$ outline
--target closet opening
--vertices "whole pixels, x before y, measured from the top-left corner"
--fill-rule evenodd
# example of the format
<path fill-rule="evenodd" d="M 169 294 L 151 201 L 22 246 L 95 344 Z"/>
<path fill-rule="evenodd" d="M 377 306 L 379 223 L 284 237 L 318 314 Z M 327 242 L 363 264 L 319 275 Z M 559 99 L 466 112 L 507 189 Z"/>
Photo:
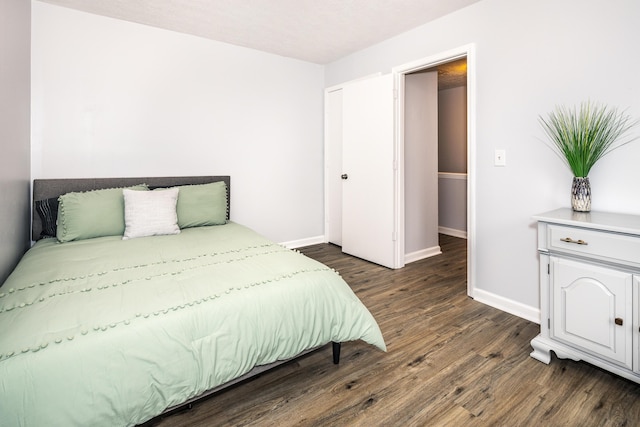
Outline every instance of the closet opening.
<path fill-rule="evenodd" d="M 443 234 L 465 239 L 467 234 L 467 62 L 465 57 L 406 74 L 404 89 L 404 144 L 405 218 L 405 263 L 440 254 L 439 235 Z"/>
<path fill-rule="evenodd" d="M 474 236 L 475 212 L 474 176 L 475 158 L 475 68 L 474 45 L 467 45 L 460 48 L 394 68 L 397 92 L 397 155 L 402 164 L 401 168 L 398 205 L 400 222 L 403 226 L 399 231 L 404 240 L 401 247 L 404 251 L 404 262 L 409 263 L 441 253 L 440 237 L 463 239 L 466 246 L 467 294 L 473 297 L 475 271 Z"/>

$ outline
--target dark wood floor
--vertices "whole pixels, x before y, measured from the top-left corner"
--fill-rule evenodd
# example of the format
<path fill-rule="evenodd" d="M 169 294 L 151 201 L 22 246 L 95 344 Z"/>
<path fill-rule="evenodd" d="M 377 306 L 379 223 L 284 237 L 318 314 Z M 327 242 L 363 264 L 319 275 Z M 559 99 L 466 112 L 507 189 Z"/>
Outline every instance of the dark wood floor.
<path fill-rule="evenodd" d="M 337 246 L 316 244 L 301 251 L 338 270 L 379 322 L 388 347 L 387 354 L 361 342 L 343 343 L 341 363 L 333 366 L 329 346 L 217 394 L 195 405 L 192 409 L 157 420 L 154 425 L 163 426 L 450 426 L 640 426 L 640 386 L 582 362 L 553 359 L 549 366 L 529 357 L 529 342 L 538 332 L 538 325 L 479 303 L 466 296 L 466 257 L 464 240 L 441 235 L 442 255 L 409 264 L 401 270 L 390 270 L 341 253 Z"/>

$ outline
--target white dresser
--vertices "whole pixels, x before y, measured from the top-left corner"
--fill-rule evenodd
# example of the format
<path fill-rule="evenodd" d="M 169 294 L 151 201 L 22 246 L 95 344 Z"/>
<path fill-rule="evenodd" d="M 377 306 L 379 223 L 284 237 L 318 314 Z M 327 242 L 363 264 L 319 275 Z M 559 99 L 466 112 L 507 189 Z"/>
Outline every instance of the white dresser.
<path fill-rule="evenodd" d="M 531 356 L 545 363 L 550 363 L 550 350 L 559 357 L 585 361 L 639 383 L 640 377 L 640 216 L 599 212 L 581 213 L 565 208 L 534 216 L 538 223 L 538 249 L 540 256 L 540 287 L 541 333 L 530 342 L 533 349 Z"/>

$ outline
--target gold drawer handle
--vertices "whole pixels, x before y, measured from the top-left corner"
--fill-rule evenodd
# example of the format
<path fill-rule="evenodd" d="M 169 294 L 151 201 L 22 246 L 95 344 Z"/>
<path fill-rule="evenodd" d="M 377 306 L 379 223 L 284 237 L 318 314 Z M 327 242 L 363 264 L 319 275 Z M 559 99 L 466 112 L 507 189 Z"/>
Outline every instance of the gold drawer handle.
<path fill-rule="evenodd" d="M 564 238 L 559 239 L 564 242 L 570 243 L 574 243 L 580 245 L 588 245 L 588 243 L 586 241 L 582 240 L 573 240 L 572 238 L 568 237 Z"/>

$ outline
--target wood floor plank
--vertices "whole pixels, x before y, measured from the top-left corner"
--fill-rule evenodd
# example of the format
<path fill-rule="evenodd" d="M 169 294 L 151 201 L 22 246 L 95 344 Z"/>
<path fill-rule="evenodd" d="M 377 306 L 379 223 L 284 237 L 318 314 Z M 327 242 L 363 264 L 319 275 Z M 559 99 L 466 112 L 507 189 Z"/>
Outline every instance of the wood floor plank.
<path fill-rule="evenodd" d="M 462 239 L 440 235 L 441 255 L 414 262 L 399 270 L 391 270 L 344 254 L 334 245 L 316 245 L 301 249 L 303 253 L 336 269 L 370 310 L 381 327 L 389 351 L 385 353 L 362 342 L 343 343 L 340 365 L 332 365 L 330 345 L 194 404 L 193 409 L 156 419 L 150 424 L 160 426 L 436 426 L 640 426 L 640 385 L 584 363 L 554 358 L 546 365 L 530 357 L 530 341 L 539 331 L 538 325 L 474 301 L 466 295 L 466 242 Z"/>

